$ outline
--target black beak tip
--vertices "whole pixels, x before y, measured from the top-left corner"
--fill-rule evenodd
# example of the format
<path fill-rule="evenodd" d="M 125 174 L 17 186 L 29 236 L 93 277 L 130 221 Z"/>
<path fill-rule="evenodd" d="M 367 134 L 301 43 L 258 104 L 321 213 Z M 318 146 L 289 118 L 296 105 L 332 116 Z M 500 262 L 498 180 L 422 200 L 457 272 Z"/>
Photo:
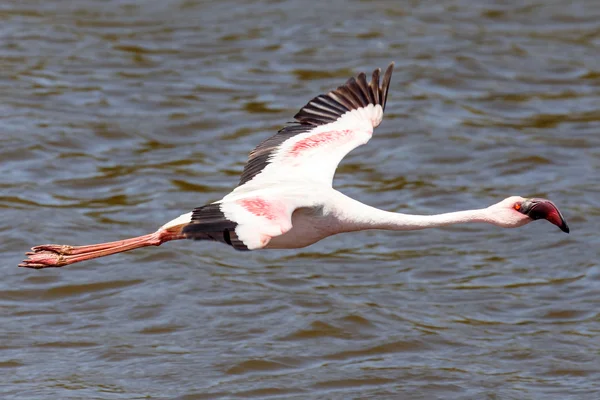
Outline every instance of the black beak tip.
<path fill-rule="evenodd" d="M 531 198 L 522 203 L 519 211 L 527 215 L 534 220 L 545 219 L 555 225 L 564 232 L 568 234 L 570 230 L 564 218 L 556 206 L 550 200 L 539 198 Z"/>

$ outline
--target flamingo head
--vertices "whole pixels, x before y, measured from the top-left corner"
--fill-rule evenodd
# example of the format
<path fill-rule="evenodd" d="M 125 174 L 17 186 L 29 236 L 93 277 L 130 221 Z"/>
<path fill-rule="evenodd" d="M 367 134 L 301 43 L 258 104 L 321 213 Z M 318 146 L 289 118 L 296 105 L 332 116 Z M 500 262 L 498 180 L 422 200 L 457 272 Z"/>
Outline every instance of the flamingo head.
<path fill-rule="evenodd" d="M 518 227 L 539 219 L 545 219 L 560 228 L 564 232 L 568 234 L 570 230 L 564 218 L 558 208 L 552 201 L 541 198 L 525 198 L 518 196 L 512 196 L 488 208 L 493 216 L 493 222 L 504 227 Z"/>

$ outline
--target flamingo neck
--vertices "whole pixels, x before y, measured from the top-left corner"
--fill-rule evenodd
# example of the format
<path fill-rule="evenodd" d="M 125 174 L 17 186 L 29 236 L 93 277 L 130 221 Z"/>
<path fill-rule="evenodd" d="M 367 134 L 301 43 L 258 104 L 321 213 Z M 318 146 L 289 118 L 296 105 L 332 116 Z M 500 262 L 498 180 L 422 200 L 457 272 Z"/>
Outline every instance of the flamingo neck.
<path fill-rule="evenodd" d="M 398 213 L 388 212 L 380 210 L 359 222 L 363 229 L 378 229 L 402 231 L 416 230 L 439 227 L 450 225 L 474 222 L 491 222 L 486 213 L 486 209 L 477 209 L 473 210 L 468 210 L 432 215 L 413 215 Z"/>
<path fill-rule="evenodd" d="M 338 219 L 342 222 L 342 231 L 354 231 L 368 229 L 378 229 L 400 231 L 416 230 L 439 227 L 456 224 L 476 222 L 481 222 L 495 224 L 494 217 L 488 208 L 452 212 L 434 215 L 414 215 L 384 211 L 370 206 L 365 205 L 352 199 L 346 198 L 352 200 L 352 204 L 345 207 L 338 213 Z"/>

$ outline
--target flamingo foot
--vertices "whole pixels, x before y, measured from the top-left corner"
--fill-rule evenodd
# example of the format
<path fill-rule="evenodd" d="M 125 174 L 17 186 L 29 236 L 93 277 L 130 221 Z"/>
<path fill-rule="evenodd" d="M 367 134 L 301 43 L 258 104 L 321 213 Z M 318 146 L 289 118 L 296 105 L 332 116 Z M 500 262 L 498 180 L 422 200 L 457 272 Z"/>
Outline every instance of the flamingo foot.
<path fill-rule="evenodd" d="M 46 245 L 44 246 L 36 246 L 32 251 L 25 254 L 29 257 L 17 266 L 21 267 L 38 269 L 52 267 L 61 267 L 68 264 L 67 263 L 62 253 L 45 248 L 52 245 Z"/>
<path fill-rule="evenodd" d="M 67 245 L 45 244 L 47 245 L 42 245 L 36 246 L 31 249 L 33 252 L 38 253 L 44 251 L 68 255 L 66 254 L 71 254 L 71 250 L 75 247 L 73 246 Z"/>

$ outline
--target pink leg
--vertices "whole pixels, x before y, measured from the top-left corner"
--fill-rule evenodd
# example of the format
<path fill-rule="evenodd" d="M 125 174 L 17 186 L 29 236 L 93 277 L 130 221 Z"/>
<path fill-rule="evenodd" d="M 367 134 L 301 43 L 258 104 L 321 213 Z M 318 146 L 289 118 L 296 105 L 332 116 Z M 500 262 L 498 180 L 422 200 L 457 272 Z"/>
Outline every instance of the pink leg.
<path fill-rule="evenodd" d="M 179 232 L 172 229 L 171 231 L 163 230 L 150 234 L 119 241 L 81 246 L 57 245 L 44 245 L 33 247 L 31 252 L 25 254 L 29 257 L 18 266 L 38 269 L 50 267 L 59 267 L 95 258 L 102 257 L 143 247 L 150 246 L 158 246 L 167 241 L 185 238 Z"/>

